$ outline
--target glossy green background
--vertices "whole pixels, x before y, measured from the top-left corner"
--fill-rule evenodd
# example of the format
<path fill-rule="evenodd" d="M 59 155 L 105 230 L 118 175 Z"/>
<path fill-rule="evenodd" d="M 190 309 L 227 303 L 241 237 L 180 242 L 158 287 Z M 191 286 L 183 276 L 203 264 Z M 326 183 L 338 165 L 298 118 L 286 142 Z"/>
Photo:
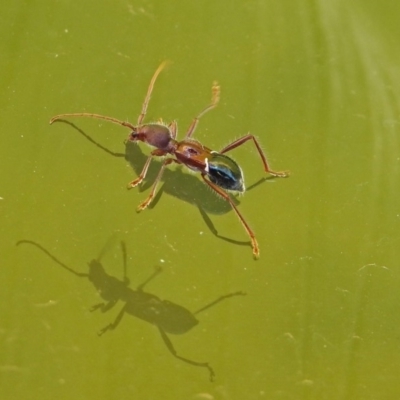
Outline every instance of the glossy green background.
<path fill-rule="evenodd" d="M 64 1 L 44 2 L 12 1 L 1 4 L 0 111 L 0 264 L 0 398 L 27 399 L 354 399 L 393 399 L 399 397 L 400 337 L 399 303 L 400 215 L 399 189 L 400 58 L 398 46 L 400 5 L 394 1 L 305 1 L 135 1 Z M 174 61 L 160 76 L 149 109 L 148 120 L 178 120 L 181 138 L 190 121 L 209 102 L 211 82 L 217 78 L 223 88 L 220 106 L 202 119 L 195 137 L 216 150 L 249 131 L 259 136 L 273 168 L 291 170 L 292 176 L 285 180 L 267 180 L 253 187 L 264 175 L 255 148 L 249 143 L 231 153 L 245 171 L 248 193 L 239 199 L 239 208 L 257 234 L 262 258 L 254 262 L 246 235 L 232 211 L 200 182 L 199 178 L 175 166 L 165 174 L 162 193 L 152 208 L 137 215 L 135 208 L 147 194 L 158 165 L 155 161 L 141 190 L 126 191 L 126 183 L 136 177 L 148 148 L 129 148 L 124 159 L 126 129 L 91 119 L 74 120 L 76 127 L 105 148 L 123 155 L 115 158 L 68 124 L 47 125 L 50 117 L 58 113 L 88 111 L 136 121 L 152 73 L 165 58 Z M 32 239 L 76 271 L 87 272 L 89 260 L 100 257 L 108 273 L 122 280 L 122 257 L 117 242 L 124 240 L 128 253 L 128 273 L 132 289 L 145 280 L 159 264 L 165 271 L 146 287 L 149 292 L 194 311 L 221 295 L 242 289 L 248 296 L 232 298 L 199 315 L 200 325 L 184 335 L 170 336 L 179 354 L 193 360 L 208 361 L 216 371 L 216 383 L 209 383 L 206 371 L 186 364 L 170 356 L 155 327 L 127 316 L 118 328 L 98 339 L 96 332 L 115 318 L 122 303 L 106 314 L 89 312 L 90 307 L 101 300 L 91 284 L 68 273 L 38 249 L 28 245 L 16 246 L 17 240 Z M 212 229 L 232 241 L 218 238 Z"/>

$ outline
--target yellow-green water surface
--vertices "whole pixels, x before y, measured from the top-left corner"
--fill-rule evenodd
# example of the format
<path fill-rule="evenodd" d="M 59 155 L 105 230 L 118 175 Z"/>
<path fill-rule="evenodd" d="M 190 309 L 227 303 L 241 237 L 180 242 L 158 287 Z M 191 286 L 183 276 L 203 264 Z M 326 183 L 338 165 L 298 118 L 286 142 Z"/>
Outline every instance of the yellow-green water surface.
<path fill-rule="evenodd" d="M 20 1 L 3 2 L 0 8 L 0 399 L 131 399 L 196 400 L 311 399 L 382 400 L 400 397 L 400 200 L 400 103 L 399 4 L 395 1 L 376 2 L 371 0 L 203 1 L 120 0 L 103 2 L 58 0 L 42 2 Z M 127 191 L 126 184 L 138 176 L 150 149 L 143 145 L 125 146 L 128 129 L 94 119 L 71 119 L 72 124 L 47 122 L 56 113 L 93 112 L 136 123 L 151 75 L 163 60 L 172 61 L 157 80 L 146 121 L 178 121 L 180 139 L 192 120 L 210 101 L 212 81 L 217 80 L 222 88 L 220 105 L 201 120 L 194 137 L 216 151 L 250 131 L 258 137 L 274 169 L 292 171 L 289 179 L 266 179 L 255 146 L 250 142 L 229 153 L 243 168 L 248 192 L 237 199 L 238 207 L 257 235 L 261 252 L 260 260 L 254 260 L 246 233 L 228 204 L 215 196 L 201 181 L 200 177 L 179 166 L 170 166 L 164 175 L 153 206 L 138 214 L 135 207 L 147 196 L 161 163 L 155 160 L 142 187 Z M 170 334 L 170 349 L 155 325 L 127 314 L 116 329 L 98 337 L 97 332 L 116 319 L 125 304 L 140 306 L 144 295 L 138 288 L 157 268 L 163 271 L 143 288 L 155 314 L 162 298 L 194 313 L 221 296 L 240 291 L 248 295 L 229 298 L 195 316 L 200 324 L 179 335 Z M 87 277 L 91 260 L 101 263 L 107 273 L 96 284 L 104 290 L 100 295 Z M 208 369 L 172 357 L 172 345 L 179 356 L 195 362 L 208 362 L 215 372 L 215 381 L 210 383 Z M 108 312 L 89 311 L 103 299 L 118 300 Z M 126 274 L 130 282 L 124 279 L 124 256 L 120 242 L 126 247 Z M 174 311 L 166 322 L 181 326 Z"/>

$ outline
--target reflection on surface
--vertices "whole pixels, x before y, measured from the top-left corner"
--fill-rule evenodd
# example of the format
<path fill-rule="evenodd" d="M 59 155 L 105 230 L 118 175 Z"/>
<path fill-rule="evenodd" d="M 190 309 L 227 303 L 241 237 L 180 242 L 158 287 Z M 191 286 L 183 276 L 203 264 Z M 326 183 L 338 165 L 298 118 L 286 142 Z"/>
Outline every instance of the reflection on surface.
<path fill-rule="evenodd" d="M 89 269 L 88 273 L 77 272 L 59 260 L 41 245 L 33 241 L 27 240 L 20 240 L 16 245 L 30 244 L 38 248 L 51 258 L 58 265 L 77 276 L 88 278 L 104 301 L 91 307 L 91 311 L 99 310 L 104 313 L 113 308 L 119 300 L 125 303 L 115 320 L 100 330 L 98 333 L 99 337 L 109 330 L 115 329 L 121 321 L 125 313 L 129 314 L 155 325 L 158 329 L 165 344 L 173 356 L 189 364 L 208 369 L 210 381 L 214 380 L 215 372 L 208 362 L 198 362 L 178 355 L 172 343 L 167 334 L 183 334 L 187 332 L 200 322 L 194 316 L 228 298 L 246 294 L 240 291 L 221 296 L 193 313 L 182 306 L 166 300 L 162 300 L 157 296 L 144 291 L 144 287 L 162 271 L 161 267 L 157 267 L 151 276 L 141 284 L 137 286 L 136 290 L 129 288 L 129 280 L 126 273 L 127 265 L 127 256 L 125 243 L 121 241 L 121 248 L 123 256 L 123 279 L 121 280 L 107 274 L 99 259 L 94 259 L 88 263 Z"/>

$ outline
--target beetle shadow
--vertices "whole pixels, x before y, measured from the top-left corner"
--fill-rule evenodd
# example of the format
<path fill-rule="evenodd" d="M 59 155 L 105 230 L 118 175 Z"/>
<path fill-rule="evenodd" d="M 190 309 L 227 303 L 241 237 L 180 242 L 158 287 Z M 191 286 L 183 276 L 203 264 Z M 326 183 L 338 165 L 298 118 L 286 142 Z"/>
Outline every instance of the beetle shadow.
<path fill-rule="evenodd" d="M 91 307 L 90 311 L 100 310 L 103 314 L 110 310 L 120 301 L 123 305 L 115 320 L 107 325 L 98 332 L 98 337 L 110 330 L 114 330 L 120 323 L 125 314 L 133 316 L 156 326 L 160 333 L 161 337 L 169 352 L 176 358 L 191 365 L 208 369 L 210 381 L 214 380 L 215 372 L 208 362 L 198 362 L 178 355 L 168 334 L 173 334 L 177 335 L 186 333 L 199 323 L 195 315 L 231 297 L 246 295 L 240 291 L 221 296 L 193 313 L 181 305 L 166 300 L 162 300 L 157 296 L 144 291 L 144 287 L 163 271 L 159 266 L 148 278 L 134 289 L 129 288 L 130 281 L 127 276 L 127 253 L 125 243 L 121 241 L 121 247 L 123 262 L 123 278 L 119 279 L 108 274 L 101 263 L 101 255 L 88 263 L 89 269 L 88 273 L 79 272 L 63 263 L 39 243 L 29 240 L 19 240 L 16 245 L 27 244 L 36 247 L 62 268 L 80 278 L 88 278 L 104 301 Z"/>
<path fill-rule="evenodd" d="M 219 234 L 208 214 L 221 215 L 233 211 L 229 203 L 218 196 L 194 174 L 183 173 L 183 165 L 179 165 L 173 170 L 166 168 L 162 177 L 162 186 L 158 189 L 152 203 L 147 207 L 151 209 L 156 206 L 161 197 L 164 192 L 190 204 L 197 206 L 201 216 L 213 235 L 220 239 L 236 245 L 245 246 L 251 246 L 251 241 L 235 240 Z M 98 148 L 111 156 L 119 158 L 124 158 L 130 165 L 132 169 L 137 176 L 141 173 L 143 167 L 148 157 L 141 149 L 137 143 L 125 142 L 125 153 L 117 152 L 112 151 L 98 142 L 76 125 L 68 120 L 61 119 L 54 122 L 65 123 L 73 128 L 87 140 Z M 151 187 L 161 167 L 162 163 L 154 158 L 151 163 L 143 183 L 137 187 L 139 192 L 147 190 Z M 252 189 L 270 178 L 263 178 L 251 186 L 247 191 Z M 237 196 L 231 196 L 236 206 L 241 203 Z"/>

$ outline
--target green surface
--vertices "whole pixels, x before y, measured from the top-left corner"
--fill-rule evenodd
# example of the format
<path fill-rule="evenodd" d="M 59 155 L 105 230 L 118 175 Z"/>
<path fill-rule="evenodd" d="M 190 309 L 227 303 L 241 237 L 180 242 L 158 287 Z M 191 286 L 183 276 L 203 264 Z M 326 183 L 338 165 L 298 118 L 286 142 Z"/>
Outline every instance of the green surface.
<path fill-rule="evenodd" d="M 399 399 L 400 209 L 399 195 L 400 58 L 398 47 L 400 6 L 394 1 L 324 1 L 168 2 L 156 0 L 103 2 L 46 2 L 12 1 L 0 5 L 0 110 L 0 209 L 1 215 L 0 234 L 0 399 L 249 399 Z M 202 119 L 195 137 L 216 150 L 248 132 L 256 134 L 265 149 L 273 168 L 292 171 L 290 179 L 273 179 L 254 186 L 264 175 L 255 147 L 249 143 L 231 153 L 244 170 L 248 192 L 239 199 L 239 208 L 256 233 L 261 251 L 260 260 L 253 260 L 247 236 L 231 209 L 202 184 L 199 177 L 173 165 L 164 175 L 161 194 L 150 209 L 137 215 L 135 208 L 145 198 L 159 166 L 155 161 L 142 188 L 126 191 L 126 184 L 137 176 L 149 150 L 146 146 L 124 148 L 127 129 L 91 119 L 71 120 L 77 128 L 61 123 L 47 125 L 51 115 L 68 112 L 94 112 L 136 122 L 151 75 L 163 59 L 173 61 L 158 79 L 146 121 L 177 119 L 181 138 L 195 115 L 209 102 L 211 85 L 216 78 L 222 86 L 221 104 Z M 90 282 L 63 269 L 43 252 L 28 244 L 15 246 L 19 240 L 34 240 L 72 269 L 86 274 L 90 260 L 99 258 L 108 274 L 123 280 L 123 259 L 118 242 L 126 243 L 128 259 L 127 273 L 133 289 L 148 278 L 158 264 L 164 271 L 144 289 L 193 311 L 230 292 L 245 291 L 247 296 L 230 298 L 198 315 L 200 324 L 184 335 L 169 335 L 179 355 L 198 361 L 208 361 L 216 373 L 215 383 L 209 383 L 207 371 L 171 357 L 156 327 L 127 315 L 116 330 L 98 338 L 96 332 L 115 319 L 124 302 L 105 313 L 88 311 L 101 299 Z"/>

